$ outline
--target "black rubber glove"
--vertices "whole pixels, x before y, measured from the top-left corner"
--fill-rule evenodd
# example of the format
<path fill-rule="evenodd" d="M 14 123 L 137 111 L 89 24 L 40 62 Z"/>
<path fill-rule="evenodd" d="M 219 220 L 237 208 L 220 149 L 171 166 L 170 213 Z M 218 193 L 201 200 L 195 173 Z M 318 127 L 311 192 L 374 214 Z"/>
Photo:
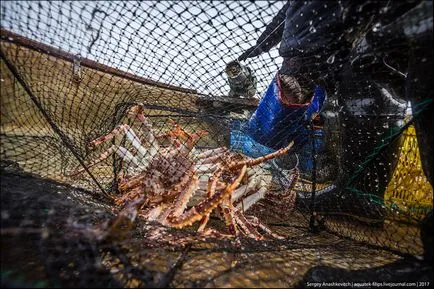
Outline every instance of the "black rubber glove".
<path fill-rule="evenodd" d="M 261 48 L 255 46 L 248 49 L 242 54 L 238 57 L 238 61 L 243 61 L 247 59 L 248 58 L 254 57 L 259 55 L 263 52 Z"/>

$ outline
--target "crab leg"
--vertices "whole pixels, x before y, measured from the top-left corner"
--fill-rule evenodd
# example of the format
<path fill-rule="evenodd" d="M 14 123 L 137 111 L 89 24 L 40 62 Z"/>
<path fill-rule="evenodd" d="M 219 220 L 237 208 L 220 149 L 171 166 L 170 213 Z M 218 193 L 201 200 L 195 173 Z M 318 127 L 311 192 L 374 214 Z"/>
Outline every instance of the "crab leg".
<path fill-rule="evenodd" d="M 236 169 L 245 165 L 249 167 L 254 166 L 261 163 L 266 161 L 283 155 L 287 153 L 292 147 L 294 143 L 293 140 L 289 145 L 284 148 L 282 148 L 277 151 L 261 157 L 254 159 L 241 161 L 233 163 L 229 166 L 229 169 Z"/>
<path fill-rule="evenodd" d="M 257 176 L 256 177 L 256 173 L 252 174 L 253 170 L 249 168 L 248 173 L 249 174 L 250 172 L 250 178 L 249 182 L 245 185 L 241 186 L 233 193 L 232 197 L 232 201 L 234 202 L 238 202 L 238 200 L 240 200 L 242 196 L 246 195 L 249 192 L 255 190 L 255 189 L 261 182 L 261 178 Z M 258 181 L 259 179 L 259 183 Z"/>
<path fill-rule="evenodd" d="M 197 133 L 193 134 L 189 134 L 187 139 L 186 141 L 186 145 L 183 146 L 181 152 L 188 155 L 194 148 L 194 145 L 199 141 L 201 137 L 207 134 L 208 133 L 204 131 L 200 131 Z"/>
<path fill-rule="evenodd" d="M 172 125 L 176 127 L 165 134 L 162 134 L 156 137 L 159 138 L 168 137 L 175 146 L 179 149 L 179 153 L 184 154 L 189 154 L 194 148 L 194 146 L 201 137 L 207 134 L 207 132 L 202 130 L 196 133 L 189 133 L 186 131 L 178 124 L 174 121 L 170 119 L 169 122 Z M 184 143 L 178 141 L 183 139 Z"/>
<path fill-rule="evenodd" d="M 233 205 L 231 200 L 231 196 L 230 194 L 227 198 L 223 199 L 222 203 L 218 206 L 220 207 L 224 217 L 226 226 L 228 227 L 229 231 L 232 235 L 236 236 L 238 232 L 235 223 L 234 214 L 234 210 Z"/>
<path fill-rule="evenodd" d="M 198 187 L 198 183 L 199 181 L 197 176 L 193 176 L 191 183 L 179 196 L 176 202 L 175 203 L 172 214 L 175 216 L 180 216 L 184 211 L 185 210 L 190 199 Z"/>
<path fill-rule="evenodd" d="M 191 208 L 189 211 L 178 217 L 173 218 L 169 221 L 172 226 L 176 228 L 181 228 L 185 226 L 190 225 L 199 220 L 204 216 L 208 214 L 219 205 L 223 199 L 231 195 L 233 191 L 237 188 L 240 183 L 246 172 L 246 166 L 243 166 L 239 175 L 232 184 L 228 185 L 224 190 L 216 193 L 210 198 L 203 201 L 197 205 Z"/>
<path fill-rule="evenodd" d="M 216 165 L 214 164 L 196 164 L 195 168 L 198 173 L 206 173 L 210 172 L 215 171 L 216 167 Z"/>
<path fill-rule="evenodd" d="M 216 188 L 218 180 L 221 175 L 223 171 L 220 167 L 210 178 L 209 178 L 207 190 L 207 197 L 208 199 L 212 197 L 215 193 Z M 199 232 L 203 231 L 203 230 L 208 222 L 209 221 L 210 213 L 207 213 L 201 220 L 200 225 L 197 231 Z"/>
<path fill-rule="evenodd" d="M 243 187 L 238 188 L 234 193 L 232 197 L 232 200 L 237 208 L 241 208 L 245 211 L 249 209 L 250 207 L 261 199 L 265 197 L 268 188 L 267 183 L 271 182 L 272 176 L 264 176 L 264 169 L 249 168 L 248 172 L 249 176 L 249 180 L 248 184 Z M 251 192 L 255 192 L 249 195 L 247 195 Z M 241 198 L 246 195 L 247 197 Z"/>
<path fill-rule="evenodd" d="M 117 126 L 114 129 L 106 135 L 101 136 L 95 139 L 89 143 L 89 147 L 93 148 L 98 145 L 111 139 L 118 135 L 124 134 L 128 135 L 127 136 L 135 147 L 138 145 L 141 146 L 140 140 L 128 124 L 122 124 Z"/>
<path fill-rule="evenodd" d="M 201 233 L 203 234 L 201 235 L 205 236 L 209 236 L 220 239 L 229 238 L 233 238 L 233 235 L 227 234 L 222 233 L 214 229 L 210 228 L 209 228 Z"/>
<path fill-rule="evenodd" d="M 153 130 L 152 126 L 144 115 L 143 113 L 143 109 L 144 109 L 142 105 L 135 105 L 137 106 L 133 106 L 130 110 L 130 112 L 138 118 L 142 124 L 142 130 L 146 137 L 146 139 L 149 143 L 154 145 L 156 152 L 159 148 L 159 146 L 155 136 Z"/>
<path fill-rule="evenodd" d="M 241 198 L 249 189 L 249 188 L 253 186 L 250 184 L 254 184 L 254 180 L 250 180 L 248 184 L 240 186 L 238 189 L 236 189 L 232 195 L 232 201 L 235 202 Z"/>
<path fill-rule="evenodd" d="M 154 221 L 158 219 L 163 212 L 164 209 L 168 210 L 167 209 L 165 205 L 166 204 L 162 204 L 150 210 L 146 215 L 146 219 L 150 221 Z"/>
<path fill-rule="evenodd" d="M 136 199 L 142 196 L 143 196 L 143 192 L 140 187 L 137 187 L 115 199 L 115 201 L 116 205 L 120 206 L 124 206 L 124 205 L 132 200 Z"/>
<path fill-rule="evenodd" d="M 250 221 L 244 216 L 242 212 L 247 210 L 254 204 L 265 197 L 270 200 L 265 201 L 273 203 L 272 199 L 276 201 L 275 207 L 280 208 L 282 203 L 289 204 L 292 209 L 295 201 L 296 194 L 293 190 L 300 174 L 296 168 L 289 179 L 289 184 L 283 194 L 275 195 L 268 192 L 265 180 L 261 178 L 258 185 L 255 180 L 259 177 L 256 173 L 250 175 L 251 179 L 249 183 L 235 191 L 232 197 L 233 202 L 236 204 L 234 209 L 235 215 L 235 220 L 237 224 L 244 232 L 247 236 L 257 239 L 261 239 L 264 237 L 258 232 L 258 228 L 274 238 L 279 239 L 284 239 L 284 237 L 274 233 L 267 227 L 263 224 L 255 217 L 250 217 Z M 255 193 L 251 194 L 244 198 L 241 197 L 257 186 L 259 186 L 259 190 Z M 246 193 L 237 191 L 243 189 Z"/>
<path fill-rule="evenodd" d="M 139 162 L 136 157 L 135 157 L 125 148 L 121 146 L 118 147 L 114 145 L 101 154 L 99 158 L 87 164 L 86 163 L 87 168 L 90 168 L 100 163 L 105 160 L 114 153 L 116 152 L 124 161 L 128 163 L 132 163 L 137 166 L 139 166 Z M 70 177 L 75 176 L 85 171 L 84 168 L 74 170 L 72 173 L 69 174 Z"/>
<path fill-rule="evenodd" d="M 222 158 L 222 156 L 218 154 L 214 155 L 212 155 L 205 158 L 199 161 L 198 163 L 202 165 L 205 164 L 212 164 L 218 161 Z M 236 168 L 242 167 L 243 166 L 240 166 Z"/>
<path fill-rule="evenodd" d="M 183 128 L 181 126 L 171 119 L 169 119 L 169 124 L 175 126 L 175 129 L 174 129 L 167 134 L 168 136 L 177 137 L 181 138 L 182 140 L 186 140 L 188 144 L 192 148 L 199 138 L 207 134 L 207 132 L 203 130 L 198 131 L 200 132 L 194 133 L 189 133 Z"/>
<path fill-rule="evenodd" d="M 199 153 L 194 156 L 194 158 L 200 161 L 200 160 L 205 159 L 210 156 L 220 154 L 228 151 L 229 150 L 225 147 L 218 147 L 220 148 L 213 149 L 209 149 L 203 152 Z"/>
<path fill-rule="evenodd" d="M 149 159 L 153 158 L 157 152 L 157 148 L 155 148 L 156 142 L 151 143 L 151 147 L 148 150 L 143 147 L 141 141 L 129 125 L 125 124 L 120 124 L 122 125 L 117 126 L 113 131 L 106 135 L 100 137 L 90 142 L 89 146 L 92 148 L 106 141 L 111 139 L 117 135 L 125 134 L 130 141 L 133 147 L 137 149 L 137 154 L 142 163 L 142 165 L 146 167 L 148 165 Z"/>
<path fill-rule="evenodd" d="M 256 203 L 261 199 L 264 198 L 267 191 L 265 184 L 254 194 L 248 196 L 240 201 L 236 206 L 238 208 L 240 208 L 244 210 L 242 211 L 247 211 L 250 207 Z"/>
<path fill-rule="evenodd" d="M 234 208 L 235 218 L 235 219 L 237 223 L 242 229 L 246 235 L 257 240 L 259 240 L 263 239 L 263 237 L 252 225 L 238 209 Z"/>
<path fill-rule="evenodd" d="M 248 216 L 250 220 L 247 221 L 253 226 L 256 227 L 258 227 L 271 236 L 276 239 L 285 239 L 285 237 L 279 235 L 274 233 L 266 226 L 259 221 L 257 217 L 253 216 Z"/>
<path fill-rule="evenodd" d="M 166 220 L 169 215 L 172 214 L 172 216 L 177 217 L 183 213 L 192 195 L 196 190 L 198 186 L 198 178 L 195 176 L 193 176 L 192 181 L 179 195 L 174 204 L 169 207 L 158 219 L 159 223 L 166 224 Z"/>
<path fill-rule="evenodd" d="M 200 224 L 198 230 L 197 228 L 197 232 L 203 232 L 209 220 L 210 216 L 210 214 L 206 214 L 200 221 Z"/>

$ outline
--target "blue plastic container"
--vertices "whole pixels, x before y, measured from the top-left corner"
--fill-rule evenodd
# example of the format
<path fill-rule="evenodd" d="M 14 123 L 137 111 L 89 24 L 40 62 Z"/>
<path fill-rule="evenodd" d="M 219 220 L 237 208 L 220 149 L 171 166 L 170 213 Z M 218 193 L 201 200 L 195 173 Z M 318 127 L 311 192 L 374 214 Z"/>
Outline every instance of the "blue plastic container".
<path fill-rule="evenodd" d="M 287 105 L 282 103 L 280 99 L 281 95 L 280 84 L 278 78 L 274 77 L 259 105 L 257 109 L 252 115 L 245 128 L 246 133 L 252 137 L 257 142 L 263 145 L 277 150 L 288 145 L 290 141 L 294 140 L 297 146 L 302 146 L 308 141 L 310 130 L 309 123 L 315 113 L 319 113 L 326 98 L 326 93 L 324 89 L 319 86 L 315 88 L 313 96 L 310 102 L 305 104 L 299 104 Z"/>
<path fill-rule="evenodd" d="M 252 158 L 256 158 L 261 157 L 267 154 L 274 152 L 275 150 L 261 144 L 255 141 L 251 136 L 246 133 L 244 129 L 248 121 L 242 120 L 232 120 L 230 125 L 231 125 L 230 131 L 231 131 L 230 137 L 230 141 L 231 151 L 235 151 L 240 152 Z"/>

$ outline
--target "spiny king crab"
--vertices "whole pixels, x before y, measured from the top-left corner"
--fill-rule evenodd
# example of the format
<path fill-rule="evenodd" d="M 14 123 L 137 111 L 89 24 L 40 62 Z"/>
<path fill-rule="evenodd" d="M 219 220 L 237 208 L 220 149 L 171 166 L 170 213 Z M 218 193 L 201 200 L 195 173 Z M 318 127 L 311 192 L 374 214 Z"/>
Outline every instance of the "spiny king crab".
<path fill-rule="evenodd" d="M 294 202 L 295 196 L 293 189 L 298 178 L 298 171 L 291 175 L 290 181 L 284 192 L 277 196 L 268 191 L 271 178 L 259 164 L 285 154 L 291 149 L 293 143 L 277 151 L 259 158 L 251 159 L 239 153 L 231 152 L 224 147 L 198 152 L 194 145 L 207 132 L 190 133 L 171 120 L 173 129 L 163 135 L 156 135 L 152 126 L 143 113 L 144 106 L 135 104 L 128 113 L 141 123 L 141 129 L 144 136 L 141 140 L 128 124 L 120 124 L 113 131 L 90 142 L 90 147 L 94 148 L 118 135 L 125 135 L 135 150 L 136 154 L 121 145 L 113 145 L 97 159 L 88 163 L 87 168 L 92 167 L 108 158 L 112 153 L 117 153 L 128 166 L 126 172 L 118 178 L 118 189 L 122 195 L 114 198 L 116 204 L 122 208 L 119 217 L 134 221 L 137 215 L 149 221 L 155 221 L 174 228 L 183 228 L 200 221 L 198 231 L 204 233 L 211 232 L 220 234 L 212 229 L 205 229 L 212 211 L 217 208 L 223 216 L 227 227 L 232 237 L 241 233 L 256 239 L 263 238 L 258 228 L 274 238 L 283 238 L 270 230 L 255 217 L 245 216 L 244 212 L 261 199 L 265 198 L 280 202 Z M 198 189 L 206 192 L 204 199 L 187 210 L 187 204 Z M 74 177 L 82 173 L 84 169 L 78 168 L 69 175 Z M 164 138 L 169 139 L 169 145 L 164 147 L 159 141 Z M 200 176 L 205 177 L 205 182 L 199 182 Z"/>

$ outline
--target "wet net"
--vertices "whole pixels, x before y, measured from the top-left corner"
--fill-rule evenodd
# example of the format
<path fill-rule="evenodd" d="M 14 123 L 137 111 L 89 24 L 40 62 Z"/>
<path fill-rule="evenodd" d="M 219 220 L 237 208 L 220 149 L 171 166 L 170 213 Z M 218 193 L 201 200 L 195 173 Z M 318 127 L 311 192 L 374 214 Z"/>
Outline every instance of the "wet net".
<path fill-rule="evenodd" d="M 1 237 L 1 286 L 73 287 L 309 287 L 318 282 L 325 286 L 353 286 L 358 283 L 432 286 L 432 140 L 432 1 L 336 2 L 197 1 L 57 2 L 6 1 L 1 3 Z"/>

